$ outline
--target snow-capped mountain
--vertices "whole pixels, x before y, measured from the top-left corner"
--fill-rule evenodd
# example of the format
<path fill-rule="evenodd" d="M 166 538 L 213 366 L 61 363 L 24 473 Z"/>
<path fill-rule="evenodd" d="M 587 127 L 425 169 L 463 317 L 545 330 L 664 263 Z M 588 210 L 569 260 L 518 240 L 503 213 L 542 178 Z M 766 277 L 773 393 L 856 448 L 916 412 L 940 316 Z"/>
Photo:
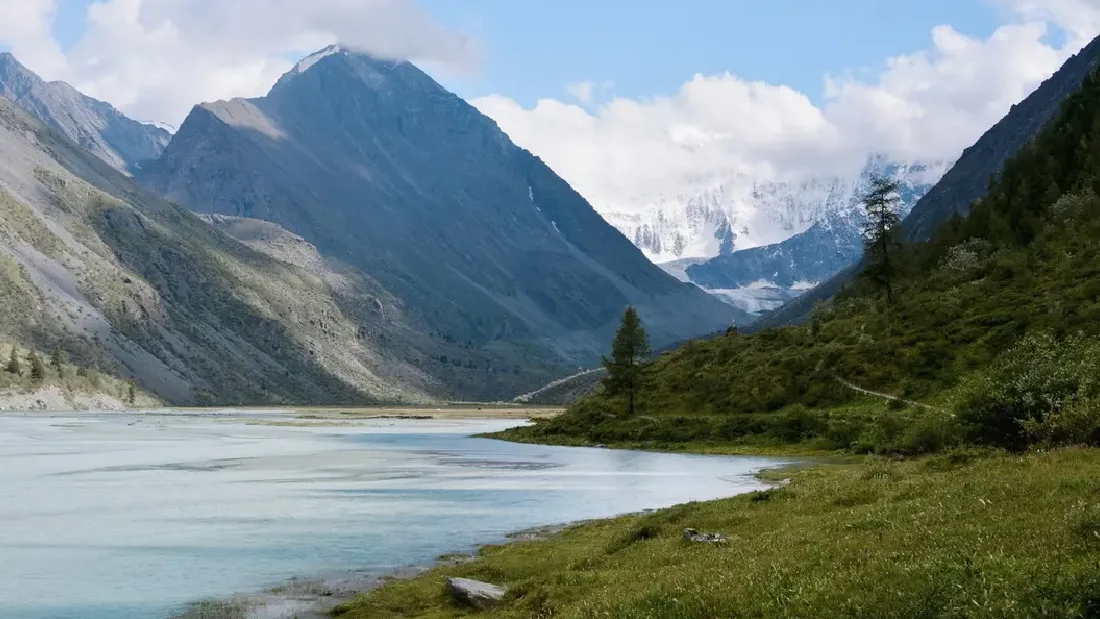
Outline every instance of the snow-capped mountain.
<path fill-rule="evenodd" d="M 860 231 L 864 218 L 860 200 L 874 175 L 886 175 L 900 182 L 900 213 L 903 217 L 948 169 L 950 162 L 898 162 L 873 154 L 857 174 L 786 182 L 760 181 L 743 176 L 733 177 L 692 196 L 656 200 L 645 208 L 628 213 L 607 210 L 601 214 L 636 244 L 652 260 L 683 281 L 691 281 L 745 311 L 758 315 L 783 303 L 858 260 L 862 250 Z"/>
<path fill-rule="evenodd" d="M 653 261 L 659 264 L 686 258 L 709 258 L 747 248 L 779 242 L 808 228 L 833 206 L 844 203 L 845 189 L 842 179 L 812 179 L 796 182 L 762 182 L 747 176 L 739 175 L 716 183 L 698 193 L 667 198 L 662 196 L 641 209 L 630 212 L 606 211 L 602 213 L 607 220 L 618 228 Z"/>

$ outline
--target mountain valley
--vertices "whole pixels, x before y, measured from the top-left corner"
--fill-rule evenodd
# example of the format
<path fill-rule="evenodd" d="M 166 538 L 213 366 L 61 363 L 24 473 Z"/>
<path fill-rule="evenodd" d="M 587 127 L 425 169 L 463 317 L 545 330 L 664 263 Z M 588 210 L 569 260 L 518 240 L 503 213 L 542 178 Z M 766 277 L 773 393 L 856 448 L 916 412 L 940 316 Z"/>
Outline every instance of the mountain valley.
<path fill-rule="evenodd" d="M 41 81 L 6 53 L 2 59 L 4 95 L 24 110 L 4 102 L 5 133 L 0 146 L 10 157 L 0 179 L 6 211 L 0 214 L 7 274 L 9 318 L 0 322 L 4 339 L 45 350 L 62 346 L 76 359 L 131 378 L 168 403 L 339 403 L 511 398 L 597 361 L 621 308 L 631 302 L 645 315 L 657 342 L 671 343 L 747 320 L 747 315 L 668 275 L 652 264 L 535 156 L 512 145 L 495 124 L 407 62 L 382 61 L 335 46 L 304 59 L 262 98 L 198 105 L 173 137 L 163 128 L 130 121 L 106 104 L 82 96 L 65 83 Z M 157 194 L 194 209 L 199 218 L 186 213 Z M 155 192 L 134 185 L 129 174 Z"/>

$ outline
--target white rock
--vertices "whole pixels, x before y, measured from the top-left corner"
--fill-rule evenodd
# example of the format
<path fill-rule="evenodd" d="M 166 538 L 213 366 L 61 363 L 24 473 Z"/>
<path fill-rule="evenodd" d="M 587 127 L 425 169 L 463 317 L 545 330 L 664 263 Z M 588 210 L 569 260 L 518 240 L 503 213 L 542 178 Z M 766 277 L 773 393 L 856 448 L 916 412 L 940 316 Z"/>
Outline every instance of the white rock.
<path fill-rule="evenodd" d="M 448 578 L 446 584 L 447 591 L 456 601 L 480 609 L 488 609 L 498 604 L 506 593 L 507 589 L 485 582 L 463 578 Z"/>

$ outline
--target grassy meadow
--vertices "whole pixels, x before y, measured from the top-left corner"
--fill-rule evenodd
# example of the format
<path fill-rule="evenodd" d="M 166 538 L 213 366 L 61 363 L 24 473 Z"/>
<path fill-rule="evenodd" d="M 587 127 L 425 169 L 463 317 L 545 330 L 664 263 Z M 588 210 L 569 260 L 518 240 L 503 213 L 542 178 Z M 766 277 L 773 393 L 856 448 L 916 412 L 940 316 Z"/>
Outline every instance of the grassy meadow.
<path fill-rule="evenodd" d="M 338 608 L 334 614 L 345 619 L 449 618 L 478 615 L 507 618 L 713 619 L 717 617 L 896 618 L 933 617 L 1100 617 L 1100 450 L 1064 448 L 1021 455 L 970 449 L 905 460 L 872 457 L 855 464 L 840 464 L 774 473 L 794 478 L 788 485 L 725 500 L 687 504 L 651 513 L 580 524 L 547 541 L 521 542 L 485 547 L 475 562 L 438 568 L 412 580 L 397 581 Z M 457 575 L 507 585 L 510 591 L 501 606 L 487 613 L 474 613 L 452 602 L 444 593 L 444 578 Z M 717 547 L 682 541 L 684 527 L 727 534 L 730 544 Z"/>

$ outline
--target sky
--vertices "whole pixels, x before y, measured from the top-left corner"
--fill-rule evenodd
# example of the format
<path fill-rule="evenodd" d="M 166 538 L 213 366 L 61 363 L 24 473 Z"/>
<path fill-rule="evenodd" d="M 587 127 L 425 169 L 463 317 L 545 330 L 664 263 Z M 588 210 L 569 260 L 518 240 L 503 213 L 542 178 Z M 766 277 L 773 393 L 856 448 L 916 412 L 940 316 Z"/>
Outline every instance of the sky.
<path fill-rule="evenodd" d="M 1099 0 L 638 0 L 5 0 L 0 3 L 0 44 L 47 79 L 61 79 L 141 120 L 180 124 L 194 103 L 221 98 L 262 95 L 297 58 L 334 41 L 377 56 L 409 58 L 498 122 L 514 141 L 538 154 L 599 207 L 626 207 L 657 196 L 681 193 L 715 178 L 744 175 L 756 178 L 806 177 L 851 169 L 874 151 L 902 160 L 951 160 L 1100 31 Z"/>

